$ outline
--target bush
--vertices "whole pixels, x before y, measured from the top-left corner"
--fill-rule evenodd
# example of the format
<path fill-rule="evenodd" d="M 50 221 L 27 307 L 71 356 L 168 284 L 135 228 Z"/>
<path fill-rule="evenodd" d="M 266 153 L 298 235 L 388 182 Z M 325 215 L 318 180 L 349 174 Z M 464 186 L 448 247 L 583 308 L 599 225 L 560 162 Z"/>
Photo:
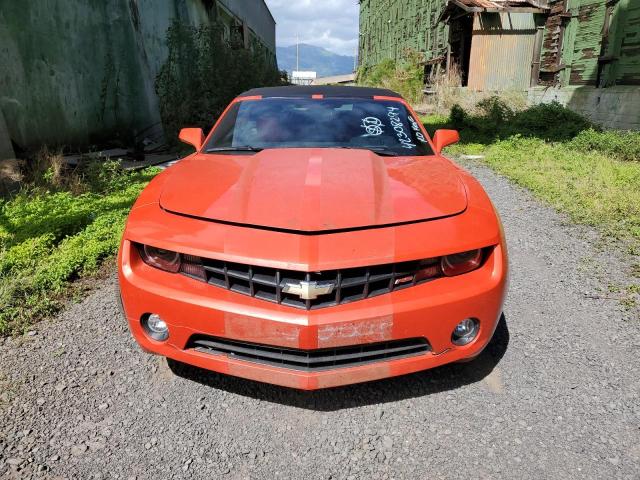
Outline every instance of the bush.
<path fill-rule="evenodd" d="M 621 161 L 602 152 L 592 151 L 577 155 L 571 142 L 559 143 L 549 143 L 541 139 L 513 136 L 508 139 L 496 141 L 482 151 L 485 162 L 500 173 L 530 190 L 537 196 L 570 215 L 574 221 L 599 227 L 607 233 L 630 241 L 637 245 L 640 239 L 640 163 Z"/>
<path fill-rule="evenodd" d="M 57 191 L 47 188 L 45 179 L 22 191 L 14 197 L 0 202 L 0 334 L 22 331 L 35 321 L 60 309 L 60 296 L 69 286 L 70 281 L 97 271 L 105 259 L 115 254 L 129 209 L 142 189 L 158 170 L 152 169 L 131 173 L 122 171 L 115 162 L 104 163 L 92 162 L 78 174 L 85 192 L 77 196 L 68 191 Z"/>
<path fill-rule="evenodd" d="M 591 122 L 579 114 L 555 102 L 547 104 L 541 104 L 530 107 L 516 114 L 513 120 L 513 124 L 511 130 L 513 134 L 517 133 L 528 136 L 533 136 L 550 141 L 561 141 L 570 140 L 581 132 L 588 129 L 594 129 L 595 127 Z"/>
<path fill-rule="evenodd" d="M 595 151 L 605 153 L 626 161 L 640 161 L 640 132 L 626 131 L 598 131 L 593 129 L 589 129 L 579 132 L 571 141 L 571 146 L 576 149 L 585 152 Z"/>
<path fill-rule="evenodd" d="M 488 123 L 484 123 L 484 128 L 492 129 L 496 129 L 504 128 L 505 124 L 513 120 L 514 112 L 499 96 L 492 96 L 481 100 L 476 105 L 476 109 L 481 113 L 481 117 Z"/>
<path fill-rule="evenodd" d="M 581 132 L 587 130 L 595 130 L 595 126 L 582 116 L 556 103 L 536 105 L 519 111 L 515 111 L 499 97 L 494 96 L 482 100 L 475 105 L 475 114 L 466 112 L 458 105 L 453 106 L 450 113 L 449 123 L 461 131 L 463 140 L 488 144 L 498 139 L 508 138 L 515 135 L 526 137 L 534 137 L 549 141 L 568 141 L 575 137 Z"/>
<path fill-rule="evenodd" d="M 396 63 L 395 60 L 387 59 L 372 67 L 362 68 L 358 71 L 357 79 L 357 83 L 361 85 L 388 88 L 400 94 L 408 101 L 414 103 L 418 102 L 422 99 L 423 95 L 422 91 L 424 87 L 424 72 L 421 63 L 422 55 L 412 50 L 407 50 L 404 55 L 401 61 Z"/>
<path fill-rule="evenodd" d="M 449 120 L 449 124 L 454 128 L 460 130 L 464 128 L 467 121 L 467 115 L 463 108 L 459 104 L 454 104 L 451 109 Z"/>
<path fill-rule="evenodd" d="M 458 105 L 454 105 L 446 122 L 440 121 L 437 128 L 451 127 L 460 130 L 462 143 L 478 143 L 486 145 L 491 144 L 498 140 L 518 136 L 525 138 L 537 138 L 549 142 L 561 142 L 572 150 L 585 153 L 598 152 L 619 160 L 632 161 L 640 161 L 640 132 L 624 131 L 601 131 L 582 116 L 556 103 L 536 105 L 520 111 L 514 111 L 498 97 L 491 97 L 481 101 L 476 105 L 475 114 L 468 113 Z"/>

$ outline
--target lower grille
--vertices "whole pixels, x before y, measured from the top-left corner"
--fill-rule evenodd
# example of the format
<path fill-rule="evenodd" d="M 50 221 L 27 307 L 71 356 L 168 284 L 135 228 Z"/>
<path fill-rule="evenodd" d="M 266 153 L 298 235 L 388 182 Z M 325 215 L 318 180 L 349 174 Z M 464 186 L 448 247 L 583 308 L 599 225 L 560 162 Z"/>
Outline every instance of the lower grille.
<path fill-rule="evenodd" d="M 325 349 L 306 350 L 277 347 L 215 337 L 203 336 L 195 336 L 190 339 L 187 348 L 192 348 L 200 352 L 222 355 L 251 362 L 271 365 L 290 369 L 308 371 L 317 371 L 354 366 L 386 360 L 397 359 L 425 354 L 431 351 L 431 347 L 425 338 L 414 338 Z"/>

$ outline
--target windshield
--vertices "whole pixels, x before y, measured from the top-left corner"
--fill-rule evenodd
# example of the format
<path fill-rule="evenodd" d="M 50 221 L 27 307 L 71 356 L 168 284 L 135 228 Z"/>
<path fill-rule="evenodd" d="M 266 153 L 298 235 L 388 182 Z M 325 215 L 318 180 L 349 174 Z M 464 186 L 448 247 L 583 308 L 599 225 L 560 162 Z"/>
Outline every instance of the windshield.
<path fill-rule="evenodd" d="M 250 152 L 270 148 L 346 148 L 369 149 L 379 154 L 414 156 L 433 155 L 432 151 L 416 120 L 400 102 L 355 98 L 333 98 L 325 99 L 293 98 L 268 98 L 260 100 L 247 100 L 235 103 L 221 121 L 205 147 L 205 151 L 211 153 L 245 151 Z"/>

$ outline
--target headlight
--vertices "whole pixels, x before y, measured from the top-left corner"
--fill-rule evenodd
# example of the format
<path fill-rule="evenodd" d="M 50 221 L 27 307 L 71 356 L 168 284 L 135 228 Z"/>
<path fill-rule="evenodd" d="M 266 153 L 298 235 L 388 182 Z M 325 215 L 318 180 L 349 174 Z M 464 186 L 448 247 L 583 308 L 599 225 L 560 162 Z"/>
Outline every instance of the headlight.
<path fill-rule="evenodd" d="M 145 263 L 151 266 L 168 272 L 175 273 L 180 270 L 181 262 L 180 254 L 176 252 L 171 251 L 145 245 L 141 245 L 139 248 L 140 256 Z"/>
<path fill-rule="evenodd" d="M 200 257 L 182 254 L 168 250 L 141 244 L 137 244 L 137 248 L 141 258 L 147 265 L 172 273 L 176 273 L 180 272 L 192 277 L 195 277 L 206 282 L 207 277 Z"/>
<path fill-rule="evenodd" d="M 476 269 L 479 267 L 482 261 L 482 250 L 480 249 L 444 256 L 441 260 L 441 268 L 444 275 L 449 276 L 454 276 L 466 273 Z"/>

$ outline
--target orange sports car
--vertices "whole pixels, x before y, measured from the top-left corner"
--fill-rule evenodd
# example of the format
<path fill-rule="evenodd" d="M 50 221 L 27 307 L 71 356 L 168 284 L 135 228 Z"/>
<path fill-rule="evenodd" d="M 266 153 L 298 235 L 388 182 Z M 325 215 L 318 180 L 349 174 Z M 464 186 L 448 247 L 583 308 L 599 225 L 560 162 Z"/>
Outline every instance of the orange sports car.
<path fill-rule="evenodd" d="M 253 89 L 233 100 L 206 138 L 201 129 L 182 129 L 180 139 L 196 148 L 196 152 L 159 174 L 140 195 L 129 215 L 118 258 L 121 301 L 133 335 L 144 350 L 213 371 L 299 389 L 312 390 L 396 376 L 476 357 L 490 341 L 500 318 L 507 284 L 507 251 L 500 220 L 487 194 L 473 177 L 441 154 L 442 148 L 458 140 L 457 131 L 439 129 L 431 139 L 410 106 L 394 91 L 370 88 L 309 86 Z"/>

